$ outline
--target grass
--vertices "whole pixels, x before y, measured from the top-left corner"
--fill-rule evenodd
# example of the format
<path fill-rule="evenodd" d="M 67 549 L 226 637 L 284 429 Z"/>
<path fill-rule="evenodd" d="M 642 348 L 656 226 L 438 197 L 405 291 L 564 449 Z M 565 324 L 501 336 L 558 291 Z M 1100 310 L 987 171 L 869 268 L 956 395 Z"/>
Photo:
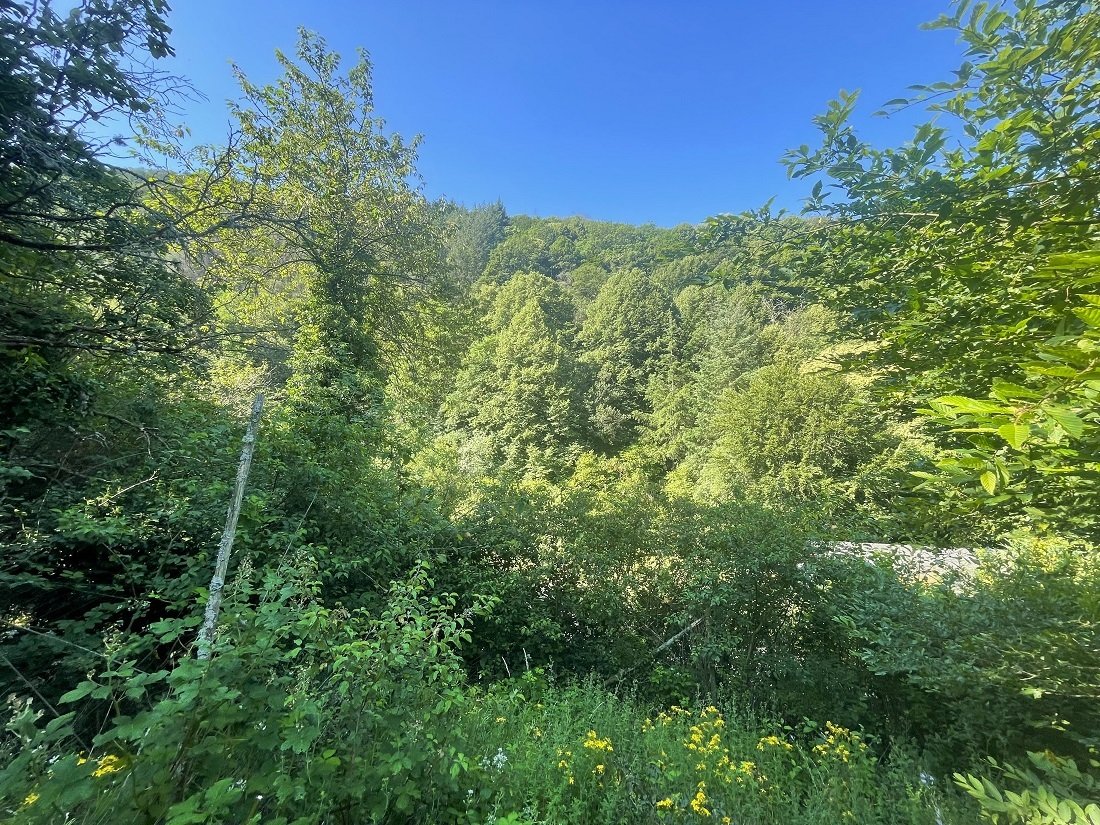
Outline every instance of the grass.
<path fill-rule="evenodd" d="M 488 812 L 484 822 L 545 823 L 667 823 L 704 822 L 729 825 L 870 823 L 932 825 L 974 821 L 974 809 L 951 789 L 946 793 L 924 779 L 916 759 L 898 747 L 884 757 L 864 735 L 830 723 L 820 727 L 809 723 L 798 732 L 777 724 L 764 724 L 719 707 L 679 708 L 649 714 L 640 704 L 588 685 L 552 689 L 531 678 L 496 688 L 476 698 L 454 732 L 471 758 L 469 808 Z"/>

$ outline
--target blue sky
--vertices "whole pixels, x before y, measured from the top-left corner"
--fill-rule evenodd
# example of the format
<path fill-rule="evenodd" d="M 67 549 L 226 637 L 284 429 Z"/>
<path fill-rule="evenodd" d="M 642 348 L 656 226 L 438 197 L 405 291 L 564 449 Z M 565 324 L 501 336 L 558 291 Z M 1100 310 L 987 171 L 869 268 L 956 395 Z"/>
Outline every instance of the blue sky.
<path fill-rule="evenodd" d="M 797 209 L 808 185 L 788 181 L 778 159 L 787 148 L 816 141 L 811 119 L 840 88 L 863 90 L 857 123 L 874 142 L 897 143 L 907 138 L 913 121 L 870 117 L 884 101 L 903 95 L 910 84 L 947 79 L 962 59 L 952 32 L 920 30 L 919 25 L 948 10 L 948 0 L 729 0 L 725 2 L 657 2 L 617 0 L 381 1 L 177 0 L 170 18 L 177 57 L 169 68 L 188 77 L 209 100 L 188 105 L 184 120 L 204 143 L 223 140 L 228 125 L 225 100 L 238 97 L 228 62 L 235 61 L 255 83 L 276 78 L 275 47 L 293 53 L 298 25 L 318 31 L 350 64 L 357 46 L 367 49 L 373 62 L 377 112 L 397 133 L 424 135 L 419 161 L 427 195 L 472 204 L 501 199 L 511 214 L 580 215 L 597 219 L 672 225 L 759 206 L 774 195 L 778 206 Z"/>

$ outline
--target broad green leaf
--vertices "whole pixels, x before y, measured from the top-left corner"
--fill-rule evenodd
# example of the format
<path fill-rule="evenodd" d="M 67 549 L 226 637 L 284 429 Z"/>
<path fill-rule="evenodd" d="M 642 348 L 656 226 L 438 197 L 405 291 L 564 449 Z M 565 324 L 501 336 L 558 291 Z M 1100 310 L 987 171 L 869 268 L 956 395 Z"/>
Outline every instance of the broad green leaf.
<path fill-rule="evenodd" d="M 1075 378 L 1078 374 L 1078 370 L 1066 365 L 1044 364 L 1027 364 L 1022 368 L 1030 375 L 1035 375 L 1066 378 Z"/>
<path fill-rule="evenodd" d="M 994 379 L 993 384 L 993 392 L 999 397 L 1005 400 L 1014 399 L 1037 399 L 1042 397 L 1041 393 L 1020 385 L 1000 379 Z"/>
<path fill-rule="evenodd" d="M 1091 327 L 1100 327 L 1100 307 L 1078 307 L 1073 309 L 1073 313 Z"/>
<path fill-rule="evenodd" d="M 1059 424 L 1070 437 L 1079 438 L 1083 435 L 1085 424 L 1083 420 L 1074 412 L 1061 408 L 1048 408 L 1044 411 L 1048 417 Z"/>
<path fill-rule="evenodd" d="M 1066 270 L 1089 269 L 1100 265 L 1100 252 L 1091 251 L 1050 255 L 1048 259 L 1048 268 Z"/>
<path fill-rule="evenodd" d="M 992 495 L 995 493 L 997 484 L 997 477 L 995 473 L 987 470 L 981 474 L 980 479 L 981 484 L 988 494 Z"/>
<path fill-rule="evenodd" d="M 1012 423 L 1003 425 L 997 429 L 997 433 L 1012 447 L 1017 450 L 1021 449 L 1028 438 L 1030 430 L 1027 425 L 1015 423 Z"/>
<path fill-rule="evenodd" d="M 62 695 L 58 701 L 63 704 L 75 702 L 93 693 L 97 687 L 93 682 L 85 681 L 78 685 L 78 686 Z"/>

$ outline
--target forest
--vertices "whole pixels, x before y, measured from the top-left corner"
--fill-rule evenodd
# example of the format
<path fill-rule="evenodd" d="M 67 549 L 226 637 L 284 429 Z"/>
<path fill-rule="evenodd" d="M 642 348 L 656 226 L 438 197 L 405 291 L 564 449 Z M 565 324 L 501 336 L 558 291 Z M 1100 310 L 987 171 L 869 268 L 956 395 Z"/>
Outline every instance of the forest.
<path fill-rule="evenodd" d="M 343 62 L 320 35 L 303 29 L 276 82 L 258 85 L 239 67 L 227 141 L 196 148 L 171 113 L 183 82 L 157 68 L 173 51 L 166 0 L 87 0 L 61 12 L 47 2 L 0 0 L 0 580 L 1 823 L 291 824 L 775 823 L 1100 825 L 1100 8 L 1087 0 L 956 1 L 932 26 L 954 32 L 966 57 L 954 74 L 885 105 L 924 115 L 905 144 L 873 146 L 852 123 L 859 96 L 844 92 L 813 117 L 820 142 L 790 149 L 782 163 L 811 193 L 800 215 L 768 207 L 672 228 L 510 214 L 505 205 L 428 200 L 417 172 L 418 141 L 389 131 L 376 110 L 368 56 Z M 252 456 L 223 580 L 215 575 L 244 445 Z M 127 147 L 101 136 L 107 120 L 130 125 Z"/>

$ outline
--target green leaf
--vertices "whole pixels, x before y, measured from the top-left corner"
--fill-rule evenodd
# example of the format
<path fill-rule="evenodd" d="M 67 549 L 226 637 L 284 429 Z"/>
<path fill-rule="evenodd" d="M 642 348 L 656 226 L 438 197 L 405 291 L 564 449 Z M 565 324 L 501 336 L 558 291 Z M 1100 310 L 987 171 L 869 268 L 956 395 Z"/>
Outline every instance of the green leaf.
<path fill-rule="evenodd" d="M 943 396 L 934 399 L 933 403 L 947 407 L 959 412 L 972 413 L 1007 413 L 1011 412 L 1010 408 L 993 402 L 977 400 L 962 396 Z"/>
<path fill-rule="evenodd" d="M 1100 252 L 1088 251 L 1051 255 L 1048 260 L 1049 269 L 1072 270 L 1089 269 L 1100 265 Z"/>
<path fill-rule="evenodd" d="M 995 473 L 987 470 L 981 474 L 980 479 L 981 484 L 988 494 L 992 495 L 995 493 L 997 484 L 997 477 Z"/>
<path fill-rule="evenodd" d="M 1083 420 L 1076 414 L 1069 410 L 1061 408 L 1048 408 L 1044 411 L 1048 417 L 1060 425 L 1068 435 L 1074 438 L 1079 438 L 1083 435 L 1085 424 Z"/>
<path fill-rule="evenodd" d="M 1003 425 L 997 429 L 997 433 L 1014 449 L 1021 450 L 1029 435 L 1030 430 L 1027 425 L 1015 423 L 1011 423 Z"/>
<path fill-rule="evenodd" d="M 94 682 L 86 681 L 61 696 L 58 701 L 61 703 L 70 703 L 75 702 L 91 694 L 97 687 Z"/>
<path fill-rule="evenodd" d="M 1004 400 L 1015 399 L 1026 399 L 1031 400 L 1038 399 L 1042 397 L 1041 393 L 1020 385 L 1000 379 L 994 379 L 992 390 L 995 395 Z"/>
<path fill-rule="evenodd" d="M 1100 307 L 1077 307 L 1072 310 L 1075 315 L 1091 327 L 1100 327 Z"/>

